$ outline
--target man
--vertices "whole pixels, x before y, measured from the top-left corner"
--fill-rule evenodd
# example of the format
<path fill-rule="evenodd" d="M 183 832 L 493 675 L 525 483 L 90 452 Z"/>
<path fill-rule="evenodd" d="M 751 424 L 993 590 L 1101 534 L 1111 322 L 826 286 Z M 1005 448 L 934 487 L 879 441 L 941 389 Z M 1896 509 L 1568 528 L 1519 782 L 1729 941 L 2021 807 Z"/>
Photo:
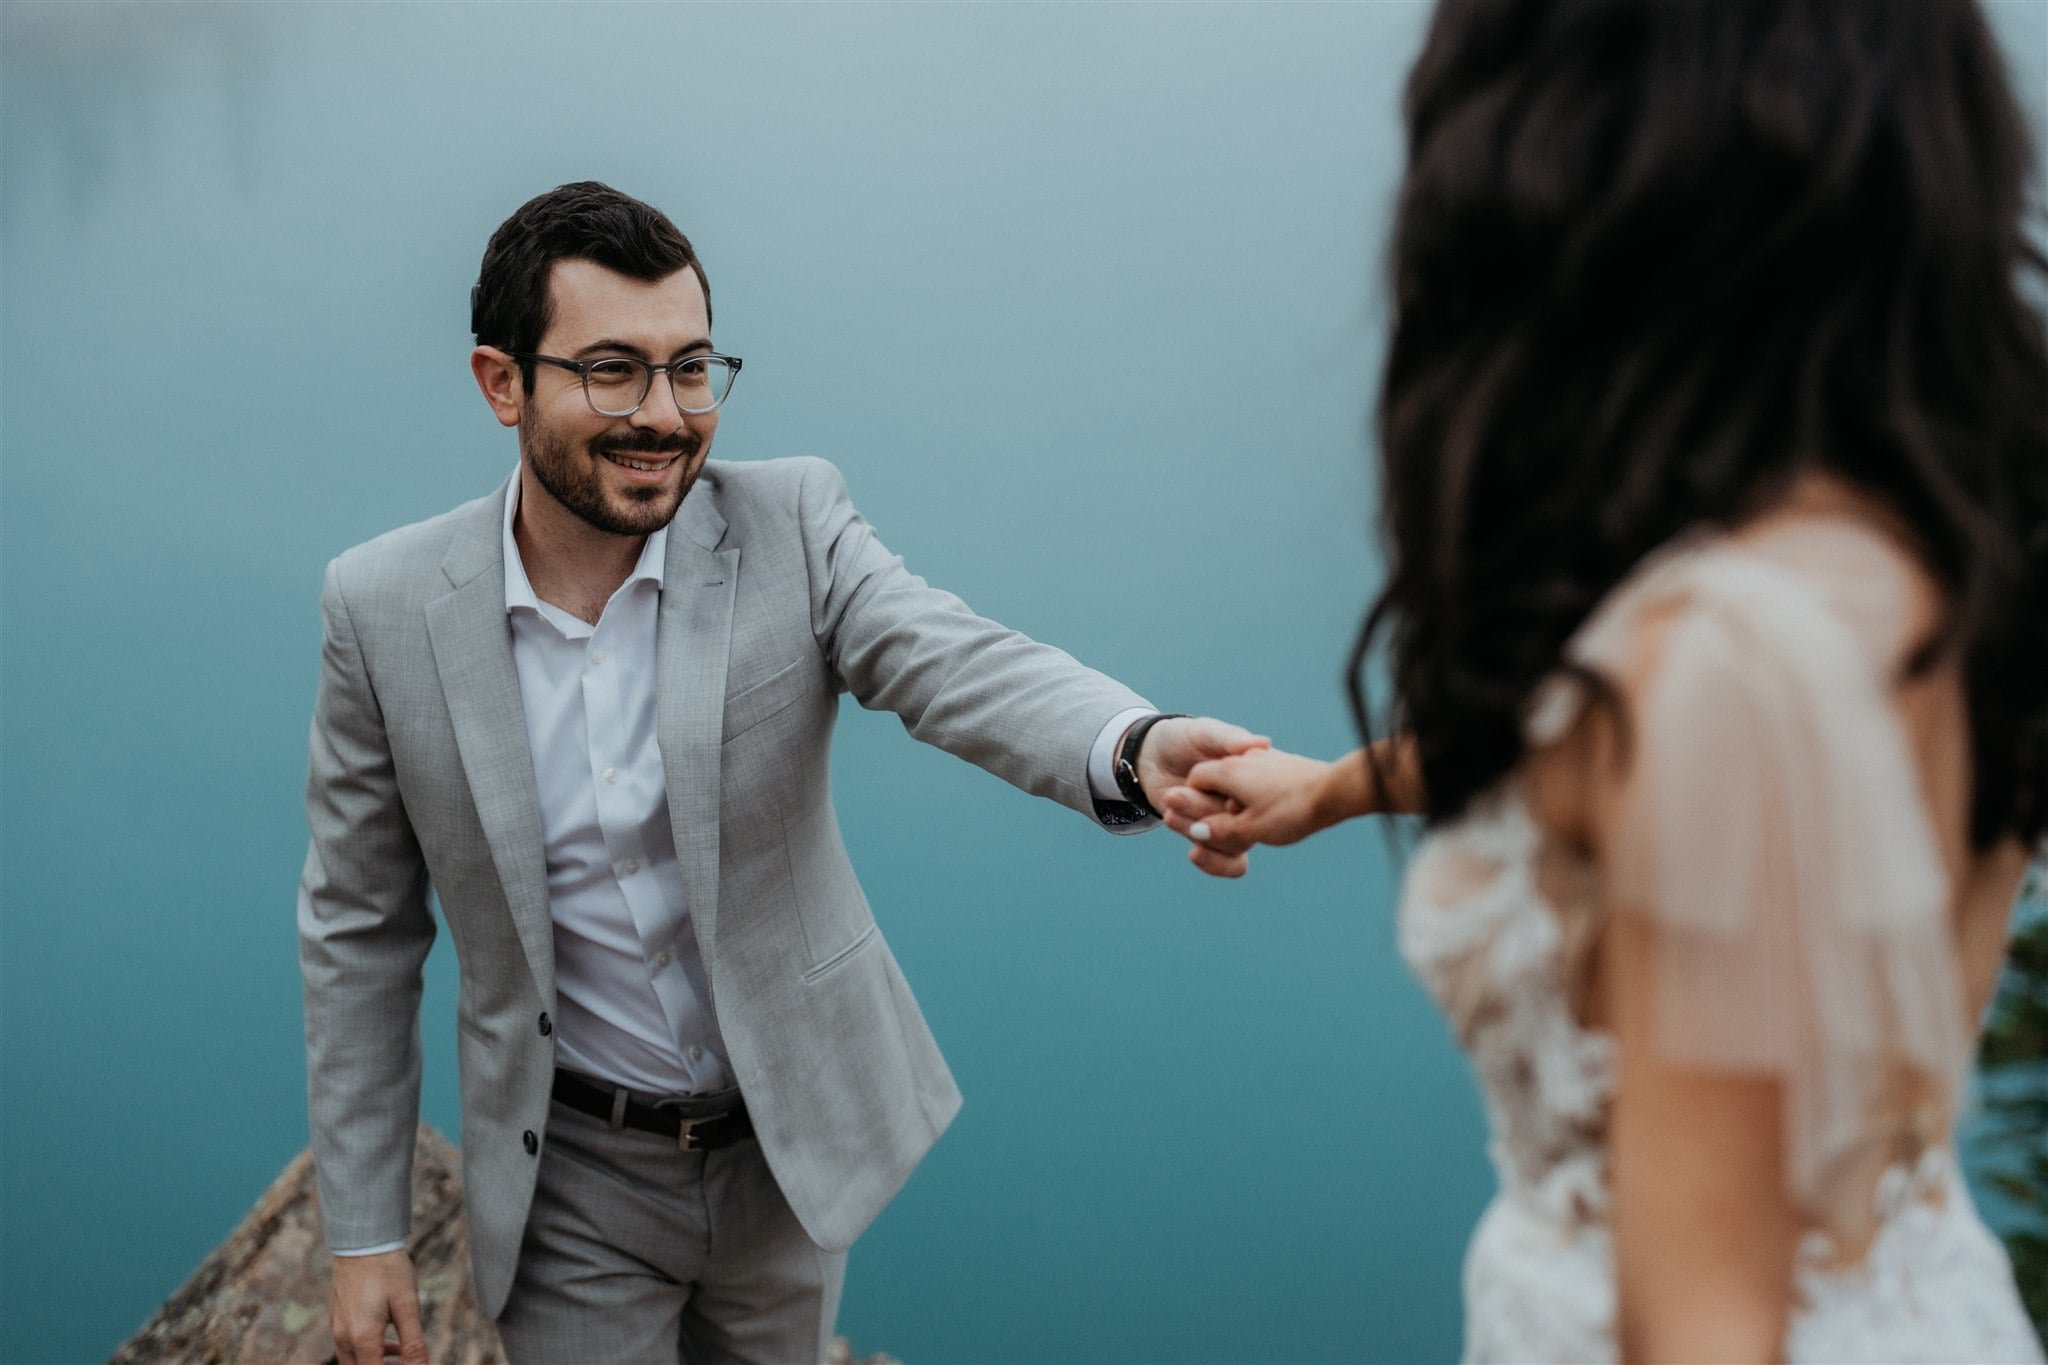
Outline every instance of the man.
<path fill-rule="evenodd" d="M 406 1361 L 425 1359 L 406 1238 L 419 1074 L 418 1007 L 434 887 L 458 952 L 463 1154 L 476 1286 L 513 1360 L 795 1361 L 820 1357 L 833 1328 L 846 1251 L 956 1114 L 959 1095 L 854 880 L 829 801 L 826 758 L 840 691 L 898 714 L 912 734 L 1124 832 L 1144 827 L 1192 764 L 1264 742 L 1221 722 L 1160 716 L 1122 686 L 983 618 L 906 571 L 853 509 L 836 469 L 819 460 L 708 464 L 718 413 L 742 363 L 713 350 L 708 281 L 689 243 L 658 210 L 589 182 L 529 201 L 493 235 L 473 299 L 473 376 L 499 422 L 518 431 L 520 468 L 497 493 L 353 549 L 329 565 L 308 797 L 312 837 L 299 899 L 311 1118 L 326 1234 L 336 1254 L 332 1316 L 341 1361 L 374 1365 L 393 1326 Z"/>

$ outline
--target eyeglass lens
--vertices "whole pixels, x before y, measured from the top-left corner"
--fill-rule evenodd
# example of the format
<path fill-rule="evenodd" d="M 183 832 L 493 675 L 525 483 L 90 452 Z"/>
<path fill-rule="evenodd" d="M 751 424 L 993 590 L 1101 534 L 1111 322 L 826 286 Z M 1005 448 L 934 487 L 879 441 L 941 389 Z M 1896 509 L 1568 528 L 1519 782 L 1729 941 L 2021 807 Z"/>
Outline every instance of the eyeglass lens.
<path fill-rule="evenodd" d="M 640 360 L 622 357 L 599 360 L 587 366 L 584 379 L 586 394 L 593 408 L 603 416 L 629 415 L 641 405 L 651 387 L 653 367 Z M 730 390 L 734 373 L 732 365 L 722 357 L 689 357 L 665 367 L 678 408 L 691 414 L 714 410 Z"/>

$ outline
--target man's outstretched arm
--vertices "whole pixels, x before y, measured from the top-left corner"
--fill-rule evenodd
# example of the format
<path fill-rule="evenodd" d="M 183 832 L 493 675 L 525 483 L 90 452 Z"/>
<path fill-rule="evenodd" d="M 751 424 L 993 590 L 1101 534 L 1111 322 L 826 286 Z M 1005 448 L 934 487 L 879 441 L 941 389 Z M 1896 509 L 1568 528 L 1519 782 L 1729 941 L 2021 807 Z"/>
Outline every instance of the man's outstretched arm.
<path fill-rule="evenodd" d="M 1153 714 L 1153 708 L 1129 689 L 1066 654 L 976 614 L 958 597 L 928 585 L 885 548 L 853 506 L 838 471 L 821 460 L 807 463 L 800 501 L 816 638 L 838 675 L 862 706 L 896 712 L 912 735 L 975 763 L 1028 792 L 1060 801 L 1121 832 L 1137 831 L 1157 824 L 1101 788 L 1100 763 L 1131 721 Z M 1184 718 L 1159 722 L 1145 735 L 1138 775 L 1152 805 L 1196 763 L 1264 743 L 1257 736 L 1219 721 Z"/>

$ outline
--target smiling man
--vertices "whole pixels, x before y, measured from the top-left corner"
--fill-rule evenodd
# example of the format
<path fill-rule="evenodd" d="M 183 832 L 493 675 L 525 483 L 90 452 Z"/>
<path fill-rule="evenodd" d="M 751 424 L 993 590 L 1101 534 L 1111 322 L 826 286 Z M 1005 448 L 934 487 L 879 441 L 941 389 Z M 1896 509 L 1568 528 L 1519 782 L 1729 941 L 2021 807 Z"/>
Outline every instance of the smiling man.
<path fill-rule="evenodd" d="M 1161 716 L 1123 686 L 974 613 L 903 568 L 854 509 L 838 471 L 824 461 L 709 462 L 712 439 L 742 363 L 714 349 L 708 280 L 687 239 L 659 212 L 602 185 L 581 182 L 527 202 L 491 238 L 474 295 L 472 373 L 498 422 L 518 430 L 519 469 L 491 495 L 348 551 L 329 565 L 307 800 L 312 836 L 299 897 L 312 1131 L 327 1240 L 336 1254 L 332 1322 L 342 1362 L 375 1365 L 393 1328 L 406 1361 L 425 1360 L 408 1236 L 411 1156 L 418 1108 L 420 974 L 434 931 L 427 891 L 436 892 L 460 961 L 458 1031 L 467 1204 L 477 1290 L 514 1361 L 796 1361 L 821 1357 L 835 1318 L 846 1251 L 953 1118 L 960 1097 L 853 876 L 829 799 L 828 751 L 840 693 L 898 714 L 911 734 L 1124 833 L 1152 825 L 1159 800 L 1197 762 L 1264 742 L 1220 721 Z"/>

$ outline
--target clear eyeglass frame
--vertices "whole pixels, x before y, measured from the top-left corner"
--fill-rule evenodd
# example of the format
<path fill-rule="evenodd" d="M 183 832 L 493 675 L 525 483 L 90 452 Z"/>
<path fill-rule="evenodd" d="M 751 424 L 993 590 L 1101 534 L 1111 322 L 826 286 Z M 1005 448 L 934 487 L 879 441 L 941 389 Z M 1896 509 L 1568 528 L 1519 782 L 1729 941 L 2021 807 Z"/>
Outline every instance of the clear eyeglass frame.
<path fill-rule="evenodd" d="M 743 363 L 740 357 L 704 351 L 658 365 L 633 357 L 605 356 L 584 360 L 510 351 L 505 354 L 517 359 L 550 365 L 577 374 L 591 410 L 606 417 L 630 416 L 645 402 L 657 373 L 666 373 L 679 412 L 695 416 L 716 410 L 729 395 Z"/>

